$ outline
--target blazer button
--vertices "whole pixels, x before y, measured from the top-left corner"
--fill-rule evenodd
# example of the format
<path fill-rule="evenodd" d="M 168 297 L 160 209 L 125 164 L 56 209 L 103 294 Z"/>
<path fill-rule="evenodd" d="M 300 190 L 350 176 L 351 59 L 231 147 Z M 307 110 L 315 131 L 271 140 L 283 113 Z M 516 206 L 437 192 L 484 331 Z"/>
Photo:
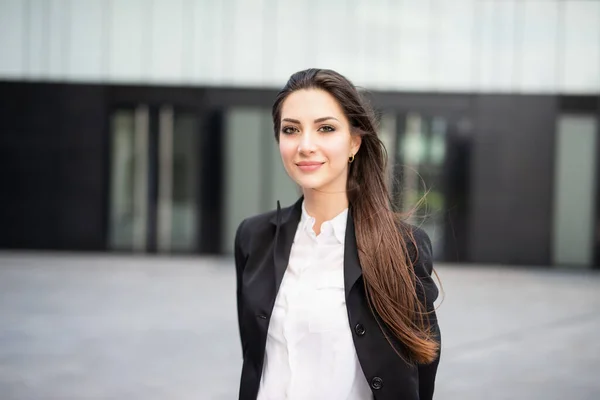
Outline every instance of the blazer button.
<path fill-rule="evenodd" d="M 377 390 L 381 389 L 383 386 L 383 379 L 379 377 L 374 377 L 371 381 L 371 385 L 372 389 Z"/>
<path fill-rule="evenodd" d="M 262 319 L 266 320 L 267 318 L 268 317 L 264 314 L 259 314 L 256 316 L 260 319 Z"/>
<path fill-rule="evenodd" d="M 355 331 L 358 336 L 364 336 L 366 332 L 366 331 L 363 325 L 359 323 L 355 327 Z"/>

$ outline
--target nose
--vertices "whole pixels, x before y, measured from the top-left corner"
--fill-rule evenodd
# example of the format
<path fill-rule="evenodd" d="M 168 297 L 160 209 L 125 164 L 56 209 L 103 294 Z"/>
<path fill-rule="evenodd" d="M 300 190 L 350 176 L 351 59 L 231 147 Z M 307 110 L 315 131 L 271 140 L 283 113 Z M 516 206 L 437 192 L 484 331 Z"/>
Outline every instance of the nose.
<path fill-rule="evenodd" d="M 308 154 L 314 152 L 316 149 L 316 140 L 311 131 L 306 131 L 301 134 L 301 137 L 298 146 L 298 152 L 302 154 Z"/>

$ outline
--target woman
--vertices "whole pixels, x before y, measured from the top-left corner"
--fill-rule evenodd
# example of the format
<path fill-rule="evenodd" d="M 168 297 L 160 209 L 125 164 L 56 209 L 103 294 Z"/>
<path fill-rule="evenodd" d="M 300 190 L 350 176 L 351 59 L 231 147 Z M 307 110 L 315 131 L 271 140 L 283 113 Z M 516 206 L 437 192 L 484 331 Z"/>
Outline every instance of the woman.
<path fill-rule="evenodd" d="M 256 216 L 243 220 L 237 231 L 235 241 L 238 319 L 243 353 L 240 399 L 279 400 L 286 399 L 403 400 L 432 399 L 440 351 L 440 335 L 433 304 L 439 291 L 432 279 L 431 243 L 425 232 L 400 221 L 392 210 L 386 185 L 386 152 L 376 133 L 373 114 L 354 86 L 340 74 L 329 70 L 310 69 L 294 74 L 277 97 L 272 111 L 275 133 L 284 167 L 291 178 L 302 188 L 303 196 L 292 206 Z"/>

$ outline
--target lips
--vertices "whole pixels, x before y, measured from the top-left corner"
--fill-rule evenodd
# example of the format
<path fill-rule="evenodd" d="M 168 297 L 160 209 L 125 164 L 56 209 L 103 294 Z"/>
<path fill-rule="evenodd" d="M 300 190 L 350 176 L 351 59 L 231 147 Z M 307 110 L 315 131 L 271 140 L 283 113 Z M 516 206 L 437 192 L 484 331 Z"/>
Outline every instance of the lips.
<path fill-rule="evenodd" d="M 307 172 L 314 171 L 320 168 L 324 163 L 325 162 L 307 161 L 297 162 L 296 164 L 301 170 Z"/>

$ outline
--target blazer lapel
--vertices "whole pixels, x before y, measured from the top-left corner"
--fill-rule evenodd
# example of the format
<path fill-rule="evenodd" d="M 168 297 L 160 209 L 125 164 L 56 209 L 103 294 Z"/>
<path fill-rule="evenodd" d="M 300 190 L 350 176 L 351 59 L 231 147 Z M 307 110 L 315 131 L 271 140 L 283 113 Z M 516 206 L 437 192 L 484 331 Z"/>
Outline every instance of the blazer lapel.
<path fill-rule="evenodd" d="M 281 210 L 279 200 L 277 203 L 277 211 L 271 222 L 276 225 L 273 256 L 275 294 L 278 293 L 283 277 L 289 261 L 291 249 L 300 218 L 301 218 L 303 196 L 292 206 Z M 351 208 L 348 213 L 345 237 L 344 262 L 344 282 L 346 299 L 350 292 L 356 282 L 362 275 L 362 270 L 359 260 Z"/>
<path fill-rule="evenodd" d="M 350 291 L 356 282 L 362 275 L 362 270 L 359 260 L 352 214 L 350 208 L 348 214 L 345 237 L 344 262 L 344 282 L 346 299 L 348 298 Z"/>
<path fill-rule="evenodd" d="M 275 294 L 277 294 L 289 261 L 290 254 L 296 231 L 300 220 L 303 197 L 301 197 L 294 205 L 285 209 L 281 210 L 279 200 L 277 203 L 277 212 L 271 222 L 276 225 L 273 254 L 274 274 Z"/>

